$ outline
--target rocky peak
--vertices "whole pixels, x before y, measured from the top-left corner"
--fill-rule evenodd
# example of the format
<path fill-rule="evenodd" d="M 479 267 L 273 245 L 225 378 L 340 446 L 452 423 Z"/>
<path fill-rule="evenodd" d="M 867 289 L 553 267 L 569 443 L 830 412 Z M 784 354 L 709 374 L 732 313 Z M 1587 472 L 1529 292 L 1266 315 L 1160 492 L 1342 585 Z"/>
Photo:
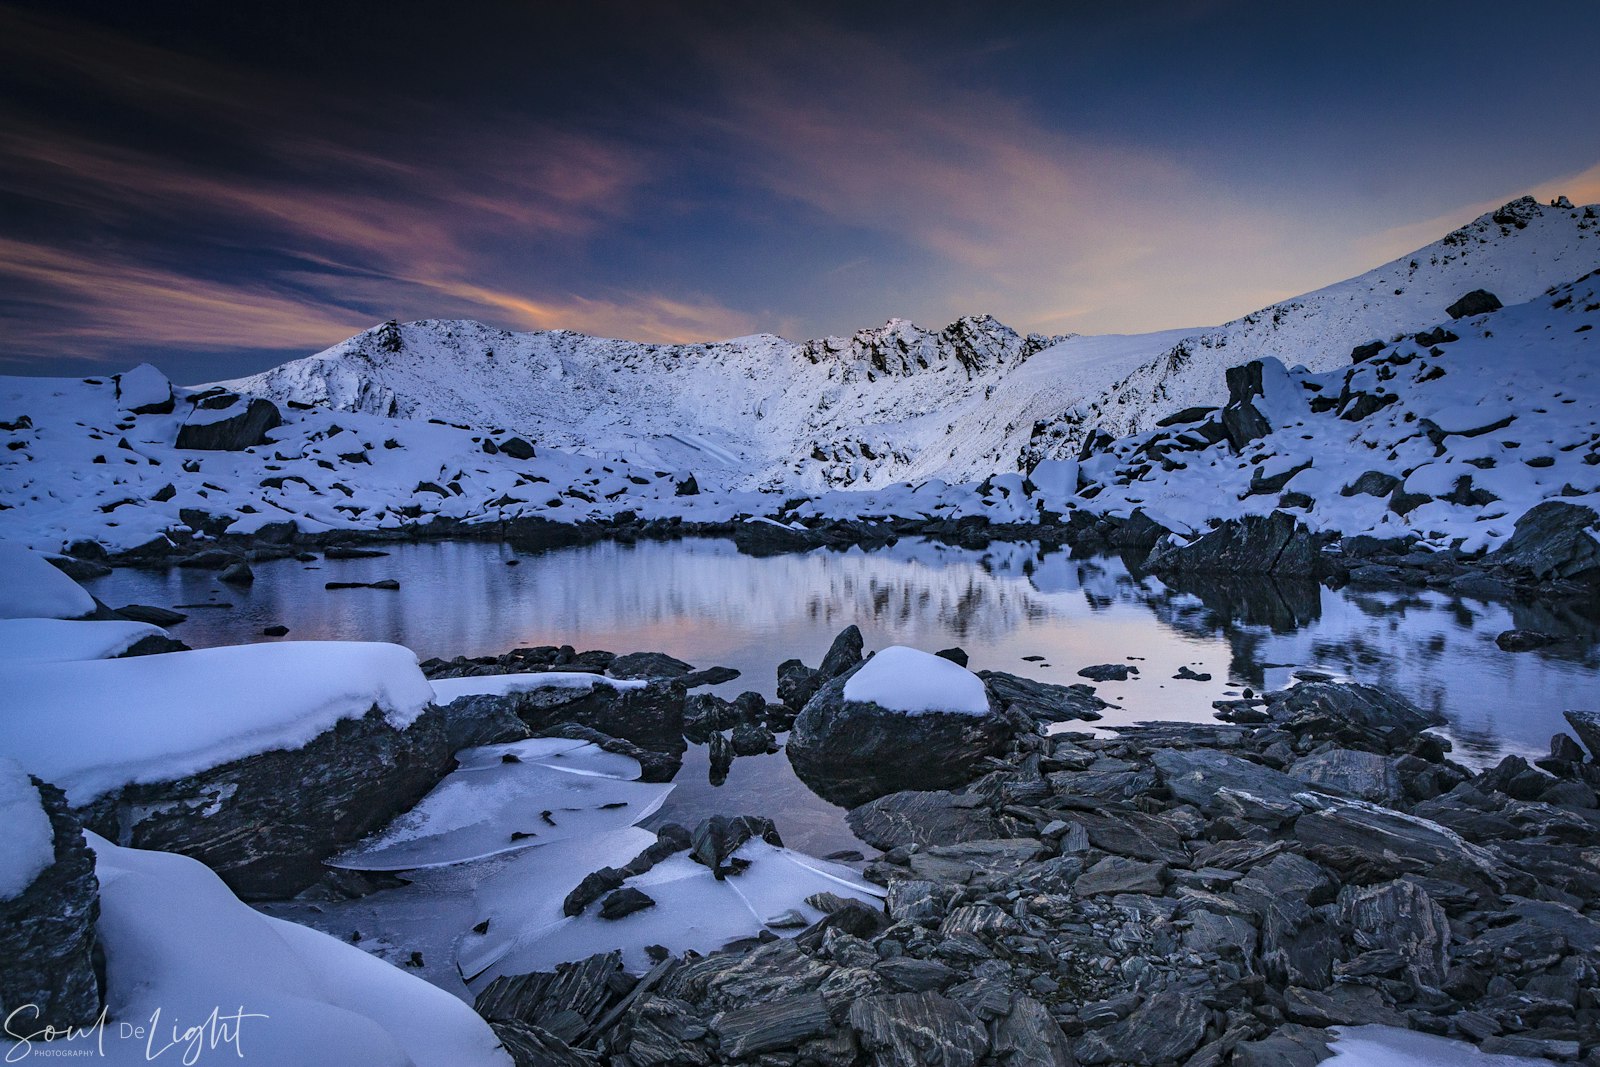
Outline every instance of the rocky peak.
<path fill-rule="evenodd" d="M 969 378 L 1005 365 L 1018 363 L 1063 338 L 1034 334 L 1022 335 L 989 315 L 964 316 L 937 332 L 924 329 L 905 319 L 891 318 L 882 327 L 860 330 L 848 338 L 833 336 L 803 342 L 799 353 L 810 362 L 865 362 L 878 373 L 901 377 L 951 362 L 963 368 Z"/>

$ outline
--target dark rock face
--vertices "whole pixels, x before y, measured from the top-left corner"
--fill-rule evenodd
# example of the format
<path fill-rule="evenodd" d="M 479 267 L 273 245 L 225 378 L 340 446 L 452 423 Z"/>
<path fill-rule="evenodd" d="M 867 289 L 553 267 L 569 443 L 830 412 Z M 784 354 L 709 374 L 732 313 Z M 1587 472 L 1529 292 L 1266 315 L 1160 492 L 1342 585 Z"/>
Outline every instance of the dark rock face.
<path fill-rule="evenodd" d="M 960 785 L 978 775 L 983 757 L 1000 754 L 1016 732 L 1017 723 L 990 700 L 990 712 L 984 715 L 938 712 L 910 715 L 888 710 L 871 703 L 843 699 L 848 673 L 825 684 L 798 715 L 785 748 L 798 776 L 828 801 L 851 807 L 890 793 L 910 789 L 940 789 Z M 916 753 L 916 759 L 905 759 L 907 753 Z"/>
<path fill-rule="evenodd" d="M 130 786 L 92 801 L 78 812 L 84 824 L 123 846 L 174 852 L 200 860 L 213 870 L 243 899 L 282 898 L 304 889 L 324 874 L 323 860 L 413 806 L 450 769 L 452 753 L 439 709 L 429 707 L 407 730 L 395 730 L 376 707 L 361 719 L 344 719 L 300 749 L 263 752 L 181 780 Z"/>
<path fill-rule="evenodd" d="M 1489 561 L 1543 580 L 1560 579 L 1600 587 L 1600 544 L 1586 532 L 1600 523 L 1600 518 L 1593 509 L 1560 501 L 1545 501 L 1532 508 L 1518 519 L 1512 536 L 1501 548 L 1490 554 Z"/>
<path fill-rule="evenodd" d="M 1145 562 L 1146 569 L 1158 573 L 1186 573 L 1267 574 L 1309 577 L 1319 573 L 1320 541 L 1294 518 L 1283 512 L 1275 511 L 1267 516 L 1249 516 L 1239 520 L 1229 520 L 1186 546 L 1159 543 Z"/>
<path fill-rule="evenodd" d="M 1253 399 L 1264 395 L 1263 366 L 1259 360 L 1240 366 L 1226 369 L 1226 380 L 1229 391 L 1229 402 L 1223 410 L 1221 418 L 1224 431 L 1229 442 L 1236 452 L 1251 441 L 1265 436 L 1273 430 L 1270 422 L 1252 403 Z"/>
<path fill-rule="evenodd" d="M 822 535 L 804 528 L 794 528 L 771 522 L 748 521 L 735 524 L 732 533 L 732 539 L 740 552 L 757 557 L 807 551 L 826 543 Z"/>
<path fill-rule="evenodd" d="M 96 946 L 95 925 L 99 915 L 99 885 L 95 873 L 94 856 L 86 844 L 78 820 L 70 813 L 61 790 L 33 779 L 53 831 L 54 859 L 17 897 L 0 901 L 0 1021 L 18 1012 L 7 1033 L 35 1033 L 47 1027 L 85 1026 L 93 1022 L 101 1010 L 101 996 L 93 962 Z"/>
<path fill-rule="evenodd" d="M 1180 1060 L 1200 1045 L 1204 1039 L 1209 1012 L 1199 998 L 1176 990 L 1166 990 L 1149 997 L 1125 1019 L 1087 1035 L 1076 1044 L 1074 1051 L 1080 1064 L 1151 1064 Z"/>
<path fill-rule="evenodd" d="M 206 422 L 186 422 L 179 430 L 176 447 L 182 449 L 238 451 L 263 443 L 269 431 L 281 424 L 281 414 L 275 405 L 264 399 L 252 399 L 237 413 L 218 420 Z"/>
<path fill-rule="evenodd" d="M 1081 684 L 1064 686 L 1041 682 L 999 671 L 981 671 L 977 674 L 983 680 L 992 700 L 1009 714 L 1025 716 L 1039 723 L 1052 723 L 1071 720 L 1096 720 L 1102 717 L 1100 711 L 1110 705 L 1096 696 L 1092 686 Z"/>
<path fill-rule="evenodd" d="M 1456 319 L 1494 312 L 1503 308 L 1502 302 L 1493 294 L 1480 288 L 1467 293 L 1445 309 L 1452 319 Z"/>

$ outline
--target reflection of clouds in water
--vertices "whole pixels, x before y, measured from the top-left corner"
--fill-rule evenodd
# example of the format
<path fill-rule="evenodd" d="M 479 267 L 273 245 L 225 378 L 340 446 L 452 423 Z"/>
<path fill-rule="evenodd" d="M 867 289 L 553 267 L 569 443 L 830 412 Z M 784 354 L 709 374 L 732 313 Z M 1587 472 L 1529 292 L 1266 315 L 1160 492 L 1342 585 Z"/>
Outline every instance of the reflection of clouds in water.
<path fill-rule="evenodd" d="M 303 564 L 290 560 L 256 564 L 256 585 L 244 590 L 220 587 L 208 571 L 120 571 L 87 586 L 106 603 L 202 603 L 214 594 L 237 605 L 233 611 L 198 610 L 174 632 L 194 646 L 257 640 L 262 626 L 283 622 L 297 639 L 338 638 L 396 641 L 426 656 L 483 655 L 527 644 L 665 651 L 701 665 L 724 663 L 745 673 L 725 690 L 757 689 L 772 695 L 776 663 L 796 655 L 815 664 L 840 627 L 859 624 L 871 649 L 898 642 L 932 650 L 960 643 L 976 667 L 1008 670 L 1054 682 L 1076 683 L 1080 666 L 1139 657 L 1140 679 L 1099 686 L 1100 695 L 1121 706 L 1104 724 L 1159 718 L 1211 721 L 1211 703 L 1236 684 L 1260 686 L 1275 673 L 1266 664 L 1323 665 L 1394 689 L 1450 718 L 1462 754 L 1476 763 L 1499 751 L 1542 752 L 1565 707 L 1586 705 L 1597 681 L 1593 620 L 1552 607 L 1508 607 L 1429 592 L 1330 591 L 1309 583 L 1186 580 L 1172 589 L 1152 577 L 1134 577 L 1116 557 L 1080 558 L 1019 543 L 972 549 L 910 539 L 869 553 L 858 548 L 759 558 L 740 555 L 727 540 L 695 540 L 667 543 L 597 544 L 522 556 L 497 543 L 395 545 L 389 557 Z M 1493 646 L 1495 634 L 1530 621 L 1589 639 L 1566 659 L 1540 653 L 1511 656 Z M 398 577 L 400 591 L 324 591 L 327 579 L 366 581 Z M 1215 675 L 1212 684 L 1173 681 L 1180 664 Z"/>

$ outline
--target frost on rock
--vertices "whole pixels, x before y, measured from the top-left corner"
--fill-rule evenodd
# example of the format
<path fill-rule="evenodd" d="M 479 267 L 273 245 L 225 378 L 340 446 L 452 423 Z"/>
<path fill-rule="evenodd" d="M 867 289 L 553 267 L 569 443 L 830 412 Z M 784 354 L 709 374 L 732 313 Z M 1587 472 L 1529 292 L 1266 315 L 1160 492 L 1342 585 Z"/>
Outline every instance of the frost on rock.
<path fill-rule="evenodd" d="M 539 851 L 528 853 L 522 866 L 504 871 L 481 886 L 477 899 L 480 916 L 489 921 L 485 932 L 469 934 L 462 942 L 460 961 L 463 973 L 476 988 L 498 976 L 553 970 L 556 964 L 611 950 L 621 951 L 625 968 L 638 974 L 651 965 L 645 947 L 658 944 L 673 953 L 713 951 L 734 940 L 754 936 L 792 910 L 808 924 L 821 920 L 823 913 L 805 902 L 807 897 L 824 892 L 868 902 L 876 909 L 883 891 L 862 881 L 853 869 L 751 839 L 733 854 L 750 865 L 740 873 L 718 880 L 712 870 L 684 854 L 669 857 L 644 874 L 627 880 L 625 887 L 644 893 L 654 904 L 615 920 L 600 917 L 601 905 L 591 904 L 583 914 L 568 918 L 560 912 L 560 895 L 547 888 L 555 872 L 539 862 Z M 532 900 L 549 901 L 530 909 Z"/>
<path fill-rule="evenodd" d="M 573 837 L 590 838 L 633 825 L 656 811 L 674 786 L 638 783 L 639 763 L 584 742 L 557 738 L 537 739 L 465 750 L 457 755 L 460 766 L 409 811 L 373 837 L 330 861 L 330 865 L 355 870 L 401 870 L 442 866 L 538 846 Z"/>
<path fill-rule="evenodd" d="M 234 1024 L 234 1040 L 198 1053 L 289 1067 L 344 1063 L 389 1067 L 510 1067 L 510 1059 L 487 1024 L 457 998 L 400 969 L 312 929 L 266 916 L 241 903 L 206 866 L 185 857 L 120 847 L 89 833 L 101 886 L 99 936 L 105 948 L 107 1003 L 111 1019 L 144 1020 L 159 1012 L 160 1030 L 153 1047 L 159 1050 L 188 1027 L 206 1027 L 213 1012 L 246 1014 Z M 123 1036 L 114 1024 L 105 1031 L 104 1063 L 147 1064 L 147 1041 Z M 170 1048 L 174 1060 L 187 1045 Z"/>
<path fill-rule="evenodd" d="M 411 650 L 392 644 L 350 642 L 288 642 L 208 649 L 123 659 L 0 665 L 0 687 L 8 702 L 0 720 L 0 754 L 15 758 L 36 775 L 64 789 L 75 807 L 129 783 L 170 781 L 271 749 L 298 749 L 342 719 L 363 717 L 376 705 L 394 729 L 405 729 L 434 698 Z"/>
<path fill-rule="evenodd" d="M 887 710 L 914 715 L 936 712 L 986 716 L 991 711 L 983 681 L 970 671 L 946 659 L 904 646 L 891 646 L 880 651 L 845 682 L 843 696 L 846 702 L 872 703 Z"/>
<path fill-rule="evenodd" d="M 0 758 L 0 825 L 6 834 L 6 848 L 0 851 L 0 900 L 9 900 L 23 892 L 54 859 L 53 832 L 38 791 L 23 768 L 13 759 Z"/>
<path fill-rule="evenodd" d="M 33 618 L 76 619 L 92 614 L 96 609 L 93 598 L 75 582 L 56 568 L 41 554 L 16 543 L 0 541 L 0 574 L 5 577 L 0 583 L 0 619 Z"/>

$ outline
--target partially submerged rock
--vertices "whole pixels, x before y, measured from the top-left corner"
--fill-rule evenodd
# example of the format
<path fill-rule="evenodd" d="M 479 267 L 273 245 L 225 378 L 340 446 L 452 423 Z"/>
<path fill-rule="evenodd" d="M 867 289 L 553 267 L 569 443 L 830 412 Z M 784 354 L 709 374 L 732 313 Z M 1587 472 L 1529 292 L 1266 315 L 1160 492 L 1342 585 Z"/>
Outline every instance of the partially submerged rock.
<path fill-rule="evenodd" d="M 976 776 L 985 757 L 999 754 L 1017 731 L 1017 722 L 994 704 L 981 679 L 948 660 L 905 648 L 892 648 L 823 686 L 797 717 L 785 750 L 801 779 L 826 798 L 849 807 L 903 789 L 938 789 L 960 784 Z"/>

